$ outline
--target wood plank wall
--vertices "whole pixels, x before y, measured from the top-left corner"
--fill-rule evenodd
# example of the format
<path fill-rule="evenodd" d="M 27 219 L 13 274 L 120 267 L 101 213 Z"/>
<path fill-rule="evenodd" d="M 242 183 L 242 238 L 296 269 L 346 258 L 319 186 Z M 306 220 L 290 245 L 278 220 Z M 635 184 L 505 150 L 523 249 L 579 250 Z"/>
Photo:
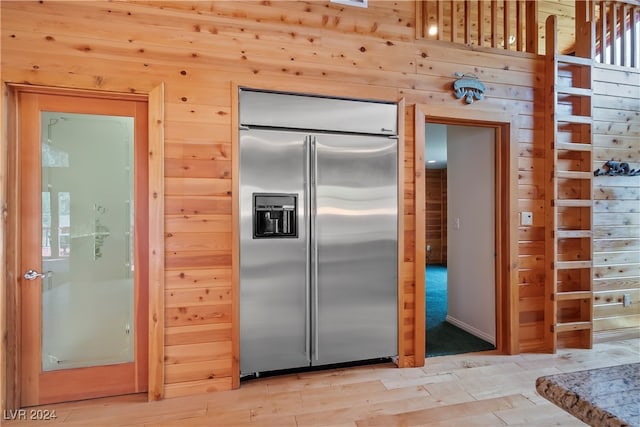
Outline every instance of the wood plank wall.
<path fill-rule="evenodd" d="M 593 282 L 594 298 L 594 333 L 599 334 L 623 330 L 640 326 L 640 176 L 594 176 L 594 236 L 593 240 L 594 254 Z M 601 168 L 607 160 L 628 162 L 633 169 L 640 169 L 640 70 L 596 64 L 594 68 L 594 94 L 593 98 L 594 118 L 594 162 L 593 169 Z M 622 300 L 625 294 L 630 295 L 631 305 L 625 307 Z"/>
<path fill-rule="evenodd" d="M 446 179 L 447 175 L 447 169 L 426 169 L 425 175 L 426 179 L 425 196 L 426 205 L 425 216 L 426 243 L 430 248 L 430 253 L 427 254 L 428 264 L 442 264 L 446 265 L 447 259 L 447 183 Z"/>
<path fill-rule="evenodd" d="M 406 101 L 405 128 L 404 216 L 405 222 L 403 285 L 403 357 L 406 365 L 423 363 L 414 360 L 416 336 L 415 317 L 415 211 L 424 207 L 415 205 L 414 129 L 412 105 L 433 104 L 460 111 L 490 111 L 515 113 L 519 148 L 519 209 L 534 212 L 533 227 L 520 227 L 518 283 L 511 284 L 518 294 L 519 342 L 514 347 L 526 352 L 542 349 L 544 261 L 544 168 L 542 94 L 544 68 L 542 58 L 529 54 L 506 53 L 454 45 L 443 42 L 415 41 L 415 2 L 370 0 L 367 10 L 322 1 L 196 2 L 66 2 L 2 1 L 2 77 L 4 81 L 100 90 L 146 93 L 165 82 L 165 345 L 164 392 L 167 397 L 232 388 L 233 347 L 232 332 L 233 292 L 231 261 L 232 211 L 231 158 L 232 144 L 233 84 L 330 95 Z M 451 86 L 455 72 L 476 73 L 487 86 L 486 99 L 468 105 L 452 96 Z M 600 143 L 604 151 L 617 147 L 615 142 L 604 140 Z M 614 128 L 624 133 L 624 124 L 616 122 Z M 620 191 L 610 193 L 613 199 L 621 198 Z"/>

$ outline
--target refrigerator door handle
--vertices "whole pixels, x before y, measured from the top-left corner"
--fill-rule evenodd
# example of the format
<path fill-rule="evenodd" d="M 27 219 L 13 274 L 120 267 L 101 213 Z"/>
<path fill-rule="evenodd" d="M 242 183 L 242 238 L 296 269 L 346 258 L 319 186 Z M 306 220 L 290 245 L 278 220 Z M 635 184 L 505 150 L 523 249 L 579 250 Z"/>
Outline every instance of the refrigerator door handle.
<path fill-rule="evenodd" d="M 319 360 L 319 334 L 318 329 L 319 323 L 318 304 L 319 306 L 318 295 L 318 251 L 317 228 L 317 140 L 315 136 L 311 136 L 311 195 L 310 199 L 311 203 L 311 223 L 312 249 L 312 275 L 313 297 L 313 306 L 314 326 L 313 324 L 314 338 L 313 354 L 315 361 Z"/>
<path fill-rule="evenodd" d="M 305 248 L 306 253 L 305 260 L 305 293 L 306 297 L 305 302 L 305 355 L 307 362 L 311 363 L 311 299 L 311 262 L 310 258 L 311 242 L 310 206 L 311 190 L 310 169 L 310 154 L 311 136 L 306 136 L 304 140 L 304 169 L 303 173 L 304 179 L 304 223 L 306 239 Z"/>

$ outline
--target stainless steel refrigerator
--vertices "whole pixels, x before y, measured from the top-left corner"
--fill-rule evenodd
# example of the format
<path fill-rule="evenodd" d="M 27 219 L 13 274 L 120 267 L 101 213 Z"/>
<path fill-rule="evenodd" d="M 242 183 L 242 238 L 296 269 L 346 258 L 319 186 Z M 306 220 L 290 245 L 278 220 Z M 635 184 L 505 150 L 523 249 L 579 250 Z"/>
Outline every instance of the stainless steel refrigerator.
<path fill-rule="evenodd" d="M 390 357 L 397 354 L 398 225 L 397 104 L 308 96 L 241 89 L 239 94 L 240 266 L 240 367 L 242 375 L 260 372 Z"/>

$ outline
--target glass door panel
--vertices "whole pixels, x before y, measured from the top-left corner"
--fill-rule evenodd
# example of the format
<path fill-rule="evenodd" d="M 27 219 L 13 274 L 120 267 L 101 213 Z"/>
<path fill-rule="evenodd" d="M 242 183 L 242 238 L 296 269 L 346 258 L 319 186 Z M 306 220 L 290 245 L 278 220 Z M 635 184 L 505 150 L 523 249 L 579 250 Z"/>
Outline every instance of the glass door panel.
<path fill-rule="evenodd" d="M 133 181 L 134 117 L 46 112 L 41 112 L 42 194 L 42 363 L 42 371 L 46 371 L 134 362 L 134 323 L 133 226 Z"/>

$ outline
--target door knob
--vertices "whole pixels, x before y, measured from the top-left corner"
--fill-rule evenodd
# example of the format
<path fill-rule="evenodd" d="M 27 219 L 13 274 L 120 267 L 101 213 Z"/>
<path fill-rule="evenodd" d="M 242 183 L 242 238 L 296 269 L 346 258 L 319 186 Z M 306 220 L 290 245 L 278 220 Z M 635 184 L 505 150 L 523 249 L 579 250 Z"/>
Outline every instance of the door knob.
<path fill-rule="evenodd" d="M 45 278 L 50 276 L 51 272 L 50 271 L 43 274 L 39 273 L 36 270 L 30 269 L 24 274 L 24 278 L 27 280 L 34 280 L 38 278 Z"/>

